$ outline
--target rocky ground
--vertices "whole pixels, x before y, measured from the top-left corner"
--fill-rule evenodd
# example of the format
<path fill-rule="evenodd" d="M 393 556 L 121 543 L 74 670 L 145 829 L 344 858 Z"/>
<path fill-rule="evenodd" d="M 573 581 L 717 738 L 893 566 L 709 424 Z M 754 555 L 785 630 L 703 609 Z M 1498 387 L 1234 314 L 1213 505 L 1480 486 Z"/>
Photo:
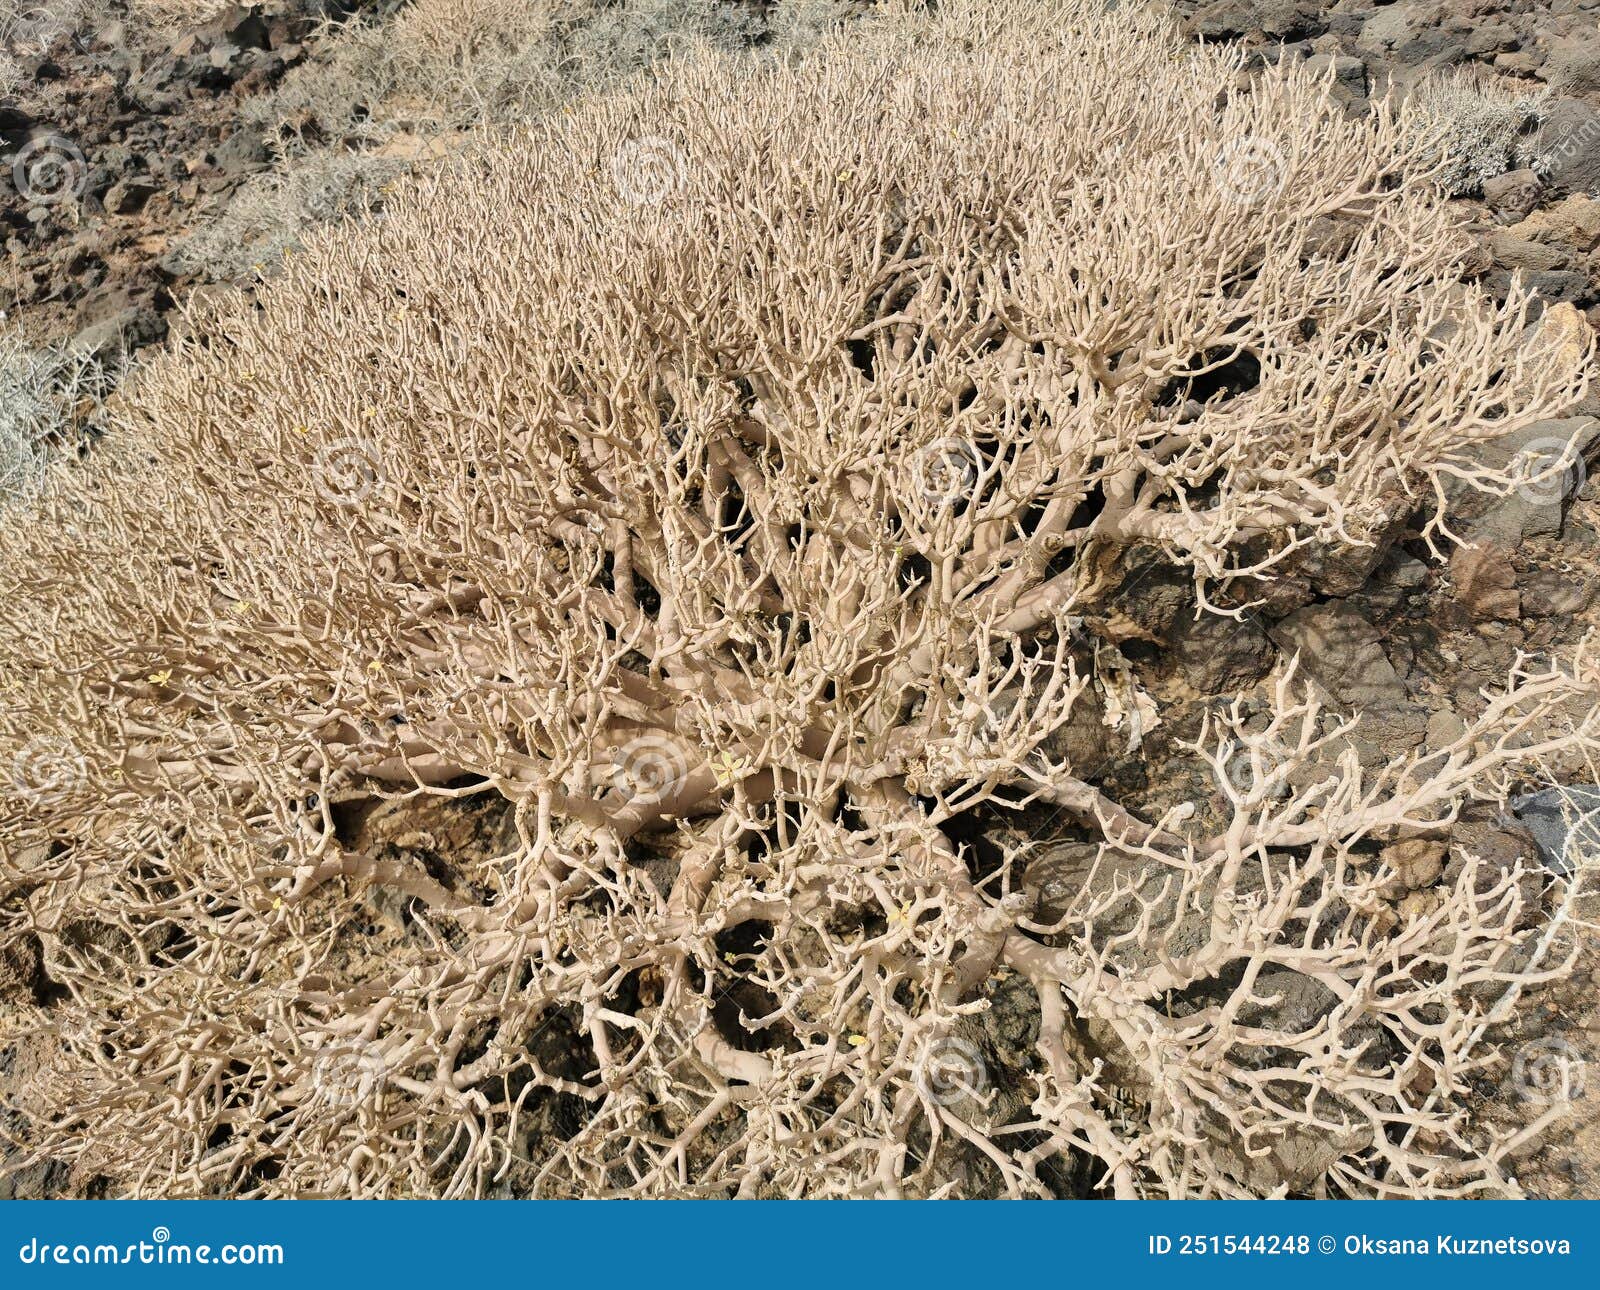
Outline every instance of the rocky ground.
<path fill-rule="evenodd" d="M 195 27 L 159 34 L 110 22 L 19 50 L 20 79 L 0 107 L 0 217 L 5 243 L 0 309 L 30 340 L 114 356 L 160 342 L 184 300 L 234 280 L 234 273 L 175 253 L 185 235 L 218 222 L 259 178 L 294 164 L 284 138 L 250 121 L 246 108 L 326 48 L 317 22 L 348 10 L 320 0 L 276 0 L 252 7 L 230 7 Z M 1168 756 L 1195 734 L 1215 695 L 1255 692 L 1280 658 L 1293 653 L 1336 709 L 1366 711 L 1364 753 L 1375 759 L 1451 737 L 1520 652 L 1558 653 L 1600 623 L 1600 488 L 1581 465 L 1541 486 L 1465 506 L 1461 525 L 1474 544 L 1441 564 L 1402 518 L 1363 559 L 1304 567 L 1272 604 L 1238 622 L 1193 618 L 1187 590 L 1176 577 L 1130 562 L 1118 606 L 1122 652 L 1163 718 L 1132 754 L 1113 743 L 1074 749 L 1074 761 L 1152 809 L 1215 797 L 1218 787 L 1165 774 Z M 1376 96 L 1459 68 L 1474 72 L 1491 104 L 1510 104 L 1511 129 L 1494 137 L 1461 187 L 1461 211 L 1480 235 L 1482 279 L 1501 290 L 1520 272 L 1552 307 L 1546 325 L 1600 324 L 1600 0 L 1337 0 L 1175 0 L 1195 38 L 1242 41 L 1263 62 L 1294 56 L 1319 60 L 1354 113 Z M 1525 1190 L 1539 1196 L 1600 1196 L 1600 1078 L 1583 1079 L 1585 1059 L 1600 1060 L 1600 954 L 1582 926 L 1597 913 L 1580 894 L 1551 950 L 1578 954 L 1577 973 L 1529 1002 L 1503 1031 L 1505 1063 L 1483 1074 L 1481 1099 L 1508 1139 L 1548 1117 L 1562 1127 L 1514 1155 Z M 1428 901 L 1461 847 L 1559 872 L 1569 830 L 1540 800 L 1516 814 L 1483 808 L 1410 858 L 1394 901 Z M 19 191 L 13 162 L 57 158 L 78 197 L 64 202 Z M 1574 440 L 1600 455 L 1600 422 L 1578 418 L 1533 427 L 1506 454 Z M 85 1193 L 94 1183 L 37 1169 L 0 1179 L 0 1195 Z M 1079 871 L 1078 843 L 1066 832 L 1029 879 Z M 1027 1047 L 1002 998 L 991 1012 L 995 1051 Z M 0 1050 L 0 1080 L 24 1078 L 38 1055 L 21 1041 Z M 42 989 L 33 966 L 0 962 L 0 993 Z M 1061 831 L 1058 820 L 1026 821 L 1034 838 Z M 393 918 L 374 905 L 375 950 Z M 1600 412 L 1600 394 L 1578 413 Z"/>
<path fill-rule="evenodd" d="M 1453 73 L 1495 101 L 1534 107 L 1478 164 L 1477 183 L 1461 194 L 1460 207 L 1481 240 L 1483 282 L 1502 292 L 1516 272 L 1552 304 L 1569 303 L 1600 327 L 1600 63 L 1600 0 L 1406 0 L 1402 2 L 1286 0 L 1177 0 L 1175 5 L 1197 39 L 1242 41 L 1263 62 L 1303 56 L 1325 70 L 1355 113 L 1374 97 Z M 1470 512 L 1465 528 L 1474 543 L 1440 567 L 1417 543 L 1400 539 L 1360 590 L 1344 588 L 1260 629 L 1279 648 L 1295 646 L 1343 704 L 1373 713 L 1374 749 L 1434 742 L 1480 702 L 1477 691 L 1502 673 L 1517 649 L 1544 654 L 1572 645 L 1599 622 L 1594 593 L 1600 582 L 1600 491 L 1581 465 L 1562 482 Z M 1572 905 L 1573 931 L 1561 943 L 1578 957 L 1574 976 L 1531 999 L 1503 1034 L 1506 1061 L 1479 1084 L 1482 1098 L 1508 1139 L 1545 1117 L 1559 1127 L 1511 1156 L 1529 1195 L 1567 1198 L 1600 1196 L 1600 1096 L 1594 1075 L 1600 1055 L 1600 954 L 1595 941 L 1593 897 L 1582 891 Z M 1518 821 L 1499 815 L 1467 822 L 1481 844 L 1537 849 L 1544 864 L 1556 863 L 1569 828 L 1540 829 L 1530 813 Z M 1212 682 L 1205 672 L 1259 646 L 1248 630 L 1219 649 L 1193 650 L 1189 681 Z M 1526 440 L 1577 434 L 1592 465 L 1598 447 L 1594 422 L 1537 427 Z M 1426 885 L 1401 897 L 1427 900 Z"/>
<path fill-rule="evenodd" d="M 0 109 L 0 139 L 9 164 L 0 173 L 0 224 L 5 236 L 4 307 L 9 318 L 40 340 L 107 352 L 138 349 L 164 338 L 170 310 L 207 276 L 175 265 L 169 253 L 175 236 L 220 213 L 248 178 L 272 166 L 273 152 L 260 130 L 241 124 L 241 102 L 268 89 L 302 59 L 317 15 L 309 6 L 232 8 L 166 44 L 117 22 L 20 50 L 15 63 L 22 82 Z M 39 194 L 18 193 L 14 162 L 23 157 L 44 171 Z M 79 200 L 56 200 L 55 187 L 77 187 Z"/>
<path fill-rule="evenodd" d="M 1267 62 L 1284 57 L 1307 57 L 1333 77 L 1336 92 L 1357 112 L 1372 98 L 1453 72 L 1477 81 L 1490 96 L 1510 101 L 1523 96 L 1537 109 L 1521 123 L 1521 136 L 1498 156 L 1481 158 L 1469 211 L 1485 240 L 1487 281 L 1502 285 L 1517 270 L 1551 300 L 1576 303 L 1596 323 L 1600 210 L 1591 198 L 1600 190 L 1600 0 L 1404 0 L 1398 3 L 1345 0 L 1330 5 L 1310 0 L 1174 0 L 1197 39 L 1242 41 Z"/>

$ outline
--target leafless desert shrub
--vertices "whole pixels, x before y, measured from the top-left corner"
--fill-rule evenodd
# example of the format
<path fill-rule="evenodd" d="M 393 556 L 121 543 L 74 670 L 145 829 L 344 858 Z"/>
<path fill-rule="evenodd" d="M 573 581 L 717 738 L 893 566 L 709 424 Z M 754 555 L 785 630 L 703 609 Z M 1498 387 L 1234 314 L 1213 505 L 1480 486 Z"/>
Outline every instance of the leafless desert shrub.
<path fill-rule="evenodd" d="M 729 51 L 767 39 L 778 54 L 799 53 L 869 7 L 858 0 L 782 0 L 766 14 L 737 0 L 706 4 L 667 0 L 423 0 L 380 20 L 359 19 L 327 29 L 323 56 L 297 68 L 274 93 L 245 101 L 244 118 L 275 132 L 287 129 L 302 141 L 358 138 L 370 143 L 405 133 L 427 140 L 465 126 L 520 120 L 617 84 L 663 58 L 703 45 Z M 179 248 L 180 263 L 228 280 L 244 277 L 296 244 L 306 229 L 374 205 L 377 191 L 404 169 L 394 154 L 353 153 L 314 145 L 290 147 L 273 176 L 260 180 L 218 220 L 189 237 Z M 425 146 L 411 150 L 429 157 L 437 152 Z"/>
<path fill-rule="evenodd" d="M 1531 162 L 1529 137 L 1542 118 L 1544 95 L 1516 93 L 1499 87 L 1478 74 L 1453 70 L 1427 76 L 1413 89 L 1415 122 L 1427 141 L 1423 152 L 1440 165 L 1440 182 L 1454 195 L 1463 196 L 1478 192 L 1484 181 Z"/>
<path fill-rule="evenodd" d="M 1597 744 L 1595 661 L 1520 666 L 1456 741 L 1368 769 L 1288 670 L 1262 719 L 1220 711 L 1192 752 L 1227 797 L 1218 827 L 1189 803 L 1149 819 L 1080 776 L 1052 736 L 1100 720 L 1090 686 L 1138 694 L 1096 619 L 1120 551 L 1141 543 L 1191 573 L 1201 604 L 1225 612 L 1309 544 L 1346 544 L 1401 510 L 1440 539 L 1443 483 L 1512 484 L 1478 464 L 1477 446 L 1577 401 L 1592 343 L 1561 311 L 1528 342 L 1526 298 L 1501 303 L 1457 281 L 1465 242 L 1414 172 L 1416 136 L 1389 105 L 1353 122 L 1296 67 L 1219 101 L 1236 57 L 1183 44 L 1166 18 L 1077 0 L 949 0 L 934 17 L 888 19 L 793 66 L 701 58 L 549 121 L 396 195 L 381 222 L 312 242 L 255 301 L 228 304 L 124 393 L 103 467 L 0 545 L 10 613 L 0 617 L 0 869 L 9 934 L 36 938 L 61 989 L 62 1068 L 24 1099 L 37 1146 L 140 1194 L 1051 1195 L 1085 1185 L 1114 1195 L 1457 1195 L 1516 1191 L 1469 1116 L 1466 1080 L 1492 1058 L 1483 1016 L 1543 972 L 1526 948 L 1543 910 L 1531 875 L 1460 852 L 1430 902 L 1392 904 L 1392 843 L 1430 836 L 1529 767 Z M 1089 877 L 1040 899 L 1020 853 L 982 859 L 956 826 L 1042 800 L 1102 840 Z M 382 847 L 354 845 L 377 797 L 385 810 L 501 803 L 504 845 L 440 850 L 421 833 Z M 1021 1068 L 997 1062 L 983 1021 L 1001 989 L 1038 1034 Z M 357 935 L 378 895 L 404 909 L 404 942 L 380 958 Z M 1335 215 L 1354 229 L 1339 255 L 1318 250 Z"/>

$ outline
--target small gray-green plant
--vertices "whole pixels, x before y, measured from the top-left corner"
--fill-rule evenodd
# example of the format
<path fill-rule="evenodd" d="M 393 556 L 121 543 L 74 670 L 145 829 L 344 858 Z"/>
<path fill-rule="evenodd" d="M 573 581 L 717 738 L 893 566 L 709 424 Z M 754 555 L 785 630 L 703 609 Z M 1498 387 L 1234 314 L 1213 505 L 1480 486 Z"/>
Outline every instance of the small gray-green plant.
<path fill-rule="evenodd" d="M 69 449 L 85 436 L 89 419 L 110 386 L 113 369 L 96 356 L 67 349 L 33 347 L 16 331 L 0 331 L 0 510 L 35 496 L 45 483 L 51 458 L 62 449 Z"/>
<path fill-rule="evenodd" d="M 1502 89 L 1479 76 L 1456 72 L 1425 77 L 1412 90 L 1415 126 L 1429 137 L 1428 154 L 1441 166 L 1439 181 L 1451 195 L 1468 196 L 1480 191 L 1484 181 L 1533 162 L 1532 135 L 1542 119 L 1544 94 L 1528 95 Z"/>

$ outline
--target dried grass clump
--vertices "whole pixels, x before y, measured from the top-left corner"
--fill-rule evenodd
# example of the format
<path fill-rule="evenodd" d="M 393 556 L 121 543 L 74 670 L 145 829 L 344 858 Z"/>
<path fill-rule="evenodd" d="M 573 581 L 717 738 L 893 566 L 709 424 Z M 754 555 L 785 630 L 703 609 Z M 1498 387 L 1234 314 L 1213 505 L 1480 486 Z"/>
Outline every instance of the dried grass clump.
<path fill-rule="evenodd" d="M 175 267 L 220 281 L 242 280 L 276 267 L 287 253 L 301 246 L 311 231 L 378 209 L 390 185 L 411 171 L 411 162 L 395 157 L 325 148 L 296 157 L 288 167 L 248 181 L 218 217 L 175 242 L 172 253 Z"/>
<path fill-rule="evenodd" d="M 80 21 L 80 5 L 73 0 L 0 0 L 0 97 L 10 97 L 20 92 L 30 79 L 25 67 L 27 60 L 44 55 L 72 36 Z"/>
<path fill-rule="evenodd" d="M 578 92 L 613 85 L 674 52 L 701 45 L 733 50 L 753 43 L 765 30 L 755 9 L 739 0 L 419 0 L 377 20 L 358 18 L 332 29 L 321 57 L 291 72 L 276 91 L 244 105 L 247 119 L 272 128 L 288 127 L 307 137 L 329 140 L 382 137 L 401 129 L 426 133 L 476 124 L 518 121 L 560 105 Z"/>
<path fill-rule="evenodd" d="M 1597 744 L 1594 661 L 1521 667 L 1458 740 L 1371 770 L 1288 672 L 1261 727 L 1224 708 L 1192 752 L 1227 797 L 1222 818 L 1113 800 L 1059 752 L 1061 733 L 1100 729 L 1088 692 L 1121 660 L 1098 614 L 1120 552 L 1140 544 L 1190 572 L 1203 605 L 1229 611 L 1310 545 L 1345 545 L 1404 511 L 1438 539 L 1444 483 L 1512 484 L 1477 464 L 1477 445 L 1574 404 L 1590 341 L 1556 325 L 1525 341 L 1527 299 L 1501 304 L 1457 280 L 1464 243 L 1414 169 L 1414 134 L 1389 106 L 1353 122 L 1295 67 L 1232 95 L 1235 55 L 1184 46 L 1167 19 L 1081 0 L 949 0 L 934 17 L 889 16 L 793 67 L 701 57 L 398 193 L 380 221 L 314 241 L 255 302 L 224 306 L 125 392 L 108 452 L 26 529 L 0 532 L 3 575 L 0 862 L 7 936 L 39 947 L 64 1045 L 59 1068 L 24 1101 L 36 1147 L 138 1194 L 539 1195 L 1449 1195 L 1516 1191 L 1469 1116 L 1466 1080 L 1492 1058 L 1483 1017 L 1543 971 L 1527 947 L 1542 897 L 1527 873 L 1459 854 L 1432 902 L 1392 905 L 1390 841 L 1437 834 L 1467 800 L 1503 798 L 1513 775 Z M 972 824 L 1042 800 L 1103 841 L 1091 873 L 1047 891 L 1028 851 L 972 846 Z M 442 842 L 446 805 L 505 826 L 489 849 Z M 405 928 L 381 957 L 361 949 L 379 901 Z M 989 1019 L 1005 999 L 1023 1056 L 1003 1061 Z"/>
<path fill-rule="evenodd" d="M 152 27 L 178 27 L 184 25 L 192 26 L 210 21 L 235 5 L 238 0 L 122 0 L 127 11 Z"/>

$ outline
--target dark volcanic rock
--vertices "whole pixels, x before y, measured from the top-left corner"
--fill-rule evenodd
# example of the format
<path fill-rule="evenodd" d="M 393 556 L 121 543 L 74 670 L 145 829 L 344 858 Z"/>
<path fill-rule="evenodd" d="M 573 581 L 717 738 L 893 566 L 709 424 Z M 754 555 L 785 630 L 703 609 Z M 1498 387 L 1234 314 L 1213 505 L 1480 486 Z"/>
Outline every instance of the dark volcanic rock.
<path fill-rule="evenodd" d="M 1483 200 L 1503 223 L 1513 223 L 1523 219 L 1539 205 L 1543 196 L 1544 184 L 1539 174 L 1531 168 L 1522 168 L 1485 180 L 1482 186 Z"/>
<path fill-rule="evenodd" d="M 1186 682 L 1201 695 L 1237 694 L 1252 685 L 1270 670 L 1276 654 L 1263 628 L 1250 616 L 1235 620 L 1204 612 L 1198 619 L 1188 613 L 1179 617 L 1169 640 L 1172 655 Z"/>
<path fill-rule="evenodd" d="M 1593 195 L 1600 191 L 1600 111 L 1586 101 L 1561 96 L 1548 105 L 1536 142 L 1541 177 L 1559 194 L 1574 193 Z"/>
<path fill-rule="evenodd" d="M 1366 64 L 1358 58 L 1331 54 L 1318 54 L 1307 60 L 1309 69 L 1322 76 L 1330 76 L 1336 93 L 1348 99 L 1361 99 L 1366 97 L 1368 88 Z"/>
<path fill-rule="evenodd" d="M 1281 39 L 1295 39 L 1319 34 L 1326 27 L 1325 6 L 1312 0 L 1214 0 L 1200 8 L 1191 21 L 1192 30 L 1208 39 L 1229 39 L 1259 33 Z"/>
<path fill-rule="evenodd" d="M 96 351 L 147 344 L 165 335 L 164 313 L 201 279 L 191 272 L 168 276 L 157 291 L 150 284 L 174 234 L 214 215 L 245 177 L 271 164 L 271 145 L 258 132 L 240 127 L 242 97 L 272 89 L 284 71 L 306 56 L 305 39 L 327 8 L 322 0 L 270 0 L 264 5 L 233 7 L 171 41 L 130 36 L 113 26 L 56 41 L 49 54 L 62 75 L 24 80 L 15 101 L 0 105 L 0 238 L 8 252 L 0 308 L 15 320 L 28 310 L 30 330 L 58 344 L 70 339 Z M 78 201 L 28 205 L 15 200 L 11 159 L 31 137 L 55 136 L 82 158 Z"/>
<path fill-rule="evenodd" d="M 1552 89 L 1567 94 L 1600 92 L 1600 33 L 1581 38 L 1572 38 L 1556 44 L 1543 66 L 1543 76 Z"/>
<path fill-rule="evenodd" d="M 1405 685 L 1384 652 L 1378 630 L 1355 608 L 1339 601 L 1308 606 L 1295 612 L 1274 627 L 1271 635 L 1284 653 L 1299 653 L 1301 673 L 1313 681 L 1343 711 L 1384 709 L 1406 704 L 1408 697 Z"/>
<path fill-rule="evenodd" d="M 116 182 L 106 191 L 103 201 L 104 210 L 110 214 L 131 214 L 139 211 L 156 190 L 156 186 L 150 182 L 136 179 Z"/>
<path fill-rule="evenodd" d="M 1511 804 L 1515 817 L 1532 835 L 1545 865 L 1558 873 L 1569 874 L 1586 860 L 1591 861 L 1600 853 L 1600 792 L 1590 785 L 1547 789 L 1515 800 Z"/>

